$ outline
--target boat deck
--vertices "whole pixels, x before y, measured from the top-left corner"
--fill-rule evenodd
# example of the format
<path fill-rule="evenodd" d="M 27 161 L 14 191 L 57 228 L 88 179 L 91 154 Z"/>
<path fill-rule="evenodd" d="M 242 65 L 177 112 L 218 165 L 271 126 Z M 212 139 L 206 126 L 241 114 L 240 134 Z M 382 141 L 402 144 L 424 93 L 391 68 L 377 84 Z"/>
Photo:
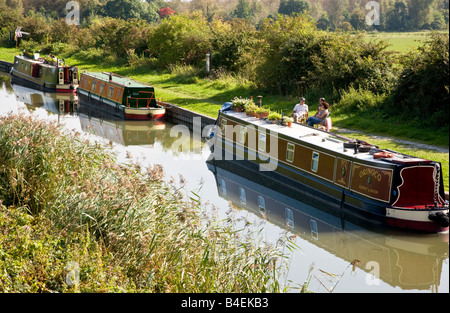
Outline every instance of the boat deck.
<path fill-rule="evenodd" d="M 391 151 L 394 155 L 394 157 L 389 159 L 376 159 L 368 152 L 358 152 L 356 155 L 353 148 L 344 148 L 344 143 L 353 139 L 346 140 L 342 137 L 316 128 L 312 128 L 306 125 L 293 123 L 291 127 L 284 126 L 277 124 L 271 124 L 264 120 L 249 116 L 244 113 L 232 111 L 225 111 L 224 114 L 241 120 L 245 122 L 286 136 L 298 139 L 304 142 L 336 152 L 344 156 L 356 159 L 383 164 L 390 163 L 401 163 L 424 162 L 429 160 L 420 159 Z"/>

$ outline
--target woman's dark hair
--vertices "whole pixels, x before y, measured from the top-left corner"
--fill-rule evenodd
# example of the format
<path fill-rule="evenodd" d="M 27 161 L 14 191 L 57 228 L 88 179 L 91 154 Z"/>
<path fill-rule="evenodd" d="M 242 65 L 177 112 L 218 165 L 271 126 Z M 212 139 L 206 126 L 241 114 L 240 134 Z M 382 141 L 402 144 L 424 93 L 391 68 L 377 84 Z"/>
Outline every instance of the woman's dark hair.
<path fill-rule="evenodd" d="M 327 109 L 331 106 L 326 102 L 323 102 L 323 105 L 325 109 Z"/>

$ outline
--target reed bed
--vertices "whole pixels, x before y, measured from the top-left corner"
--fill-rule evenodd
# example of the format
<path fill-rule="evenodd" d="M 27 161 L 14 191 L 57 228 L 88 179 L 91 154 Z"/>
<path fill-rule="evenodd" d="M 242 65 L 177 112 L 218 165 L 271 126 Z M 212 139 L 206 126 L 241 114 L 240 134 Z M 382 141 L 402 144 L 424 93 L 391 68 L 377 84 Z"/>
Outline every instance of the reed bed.
<path fill-rule="evenodd" d="M 113 153 L 106 147 L 88 142 L 79 134 L 69 134 L 53 124 L 27 116 L 20 115 L 0 118 L 0 291 L 5 292 L 260 292 L 285 292 L 278 281 L 279 273 L 285 266 L 285 258 L 277 246 L 252 241 L 250 236 L 245 236 L 231 224 L 221 224 L 210 218 L 201 217 L 200 201 L 194 197 L 188 200 L 163 181 L 163 169 L 158 165 L 141 171 L 137 166 L 117 164 Z"/>

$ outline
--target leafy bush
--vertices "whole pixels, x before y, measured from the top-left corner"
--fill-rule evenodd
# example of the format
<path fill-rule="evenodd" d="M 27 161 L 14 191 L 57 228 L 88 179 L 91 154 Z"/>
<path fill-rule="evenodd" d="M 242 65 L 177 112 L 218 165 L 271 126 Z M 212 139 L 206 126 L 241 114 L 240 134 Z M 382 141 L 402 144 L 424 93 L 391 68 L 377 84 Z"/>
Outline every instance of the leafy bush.
<path fill-rule="evenodd" d="M 411 53 L 406 57 L 404 68 L 401 74 L 397 85 L 393 93 L 393 102 L 386 110 L 393 113 L 414 118 L 420 118 L 429 125 L 442 126 L 449 126 L 449 83 L 450 79 L 449 70 L 449 37 L 443 34 L 433 34 L 428 43 L 416 51 Z"/>
<path fill-rule="evenodd" d="M 381 109 L 386 99 L 386 95 L 379 95 L 372 92 L 372 91 L 361 88 L 357 89 L 352 87 L 347 91 L 343 91 L 340 101 L 333 106 L 333 110 L 337 113 L 351 114 L 355 114 L 372 109 Z"/>
<path fill-rule="evenodd" d="M 163 68 L 170 64 L 175 64 L 196 65 L 204 60 L 209 47 L 209 27 L 207 21 L 200 12 L 189 14 L 173 15 L 163 20 L 153 31 L 149 36 L 148 47 L 152 55 L 156 57 Z"/>

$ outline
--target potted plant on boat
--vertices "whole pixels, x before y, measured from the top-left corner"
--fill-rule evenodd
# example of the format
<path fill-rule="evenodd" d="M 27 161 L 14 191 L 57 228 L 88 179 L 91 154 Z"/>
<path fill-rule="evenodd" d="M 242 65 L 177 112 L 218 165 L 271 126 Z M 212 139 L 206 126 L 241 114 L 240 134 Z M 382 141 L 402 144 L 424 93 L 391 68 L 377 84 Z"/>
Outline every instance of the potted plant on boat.
<path fill-rule="evenodd" d="M 280 114 L 276 112 L 273 112 L 268 115 L 267 119 L 270 123 L 274 124 L 278 123 L 279 119 L 280 121 L 282 117 L 281 114 Z"/>
<path fill-rule="evenodd" d="M 233 105 L 233 109 L 238 112 L 242 112 L 245 111 L 246 106 L 248 106 L 252 104 L 254 104 L 253 100 L 251 99 L 239 97 L 240 98 L 236 97 L 231 101 Z"/>
<path fill-rule="evenodd" d="M 293 122 L 293 118 L 289 117 L 285 117 L 284 119 L 284 123 L 289 127 L 291 127 Z"/>
<path fill-rule="evenodd" d="M 268 109 L 262 108 L 258 108 L 256 111 L 256 117 L 259 117 L 257 118 L 262 119 L 267 118 L 270 112 L 270 110 Z"/>
<path fill-rule="evenodd" d="M 249 101 L 245 104 L 244 109 L 247 115 L 255 117 L 256 116 L 256 112 L 258 108 L 258 106 L 252 100 L 250 101 Z"/>

